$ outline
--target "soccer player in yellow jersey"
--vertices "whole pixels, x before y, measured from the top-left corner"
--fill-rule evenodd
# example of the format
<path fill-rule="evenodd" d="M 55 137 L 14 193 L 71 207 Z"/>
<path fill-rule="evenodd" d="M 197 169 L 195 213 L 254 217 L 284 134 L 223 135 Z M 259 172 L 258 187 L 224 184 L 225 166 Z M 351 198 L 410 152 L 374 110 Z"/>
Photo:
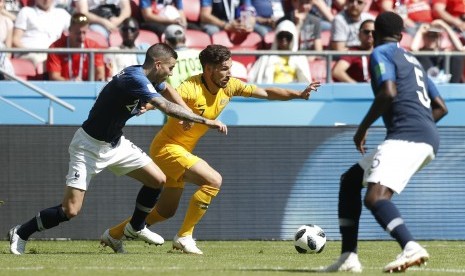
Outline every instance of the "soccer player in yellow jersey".
<path fill-rule="evenodd" d="M 199 124 L 182 123 L 177 119 L 170 117 L 162 129 L 153 140 L 150 149 L 150 154 L 155 162 L 167 176 L 166 183 L 158 201 L 146 220 L 148 226 L 165 220 L 173 216 L 177 210 L 184 187 L 185 182 L 197 184 L 199 188 L 191 198 L 183 224 L 173 240 L 173 249 L 178 249 L 191 254 L 203 254 L 192 237 L 195 225 L 202 219 L 212 200 L 218 193 L 222 184 L 222 176 L 204 160 L 191 153 L 199 140 L 207 131 L 209 127 Z M 316 90 L 320 86 L 319 82 L 312 82 L 302 91 L 274 87 L 260 88 L 251 84 L 245 84 L 241 80 L 231 77 L 232 54 L 226 47 L 219 45 L 209 45 L 199 55 L 203 70 L 202 74 L 190 77 L 176 89 L 191 110 L 195 113 L 209 119 L 216 119 L 234 96 L 251 97 L 272 100 L 309 99 L 311 92 Z M 101 238 L 102 244 L 109 246 L 117 253 L 124 252 L 122 241 L 124 226 L 128 223 L 129 219 L 106 231 Z"/>

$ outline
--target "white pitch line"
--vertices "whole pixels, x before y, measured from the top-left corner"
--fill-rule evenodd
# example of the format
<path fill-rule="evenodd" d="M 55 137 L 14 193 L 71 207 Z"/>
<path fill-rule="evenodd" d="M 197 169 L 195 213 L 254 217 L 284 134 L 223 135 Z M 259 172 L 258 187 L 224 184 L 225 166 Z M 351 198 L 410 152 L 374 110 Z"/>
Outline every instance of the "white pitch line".
<path fill-rule="evenodd" d="M 463 274 L 461 275 L 465 274 L 465 269 L 453 268 L 436 268 L 420 267 L 422 268 L 415 267 L 411 267 L 406 271 L 416 271 L 433 272 L 446 273 Z M 382 270 L 382 268 L 380 267 L 364 267 L 364 269 L 375 270 L 383 271 Z"/>

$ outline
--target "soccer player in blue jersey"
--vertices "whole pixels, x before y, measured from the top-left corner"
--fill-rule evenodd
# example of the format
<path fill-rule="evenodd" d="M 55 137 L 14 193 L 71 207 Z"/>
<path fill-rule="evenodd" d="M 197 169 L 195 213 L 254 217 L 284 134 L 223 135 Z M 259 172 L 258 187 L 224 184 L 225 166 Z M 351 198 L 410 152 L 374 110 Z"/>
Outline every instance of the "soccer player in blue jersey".
<path fill-rule="evenodd" d="M 106 167 L 117 175 L 126 175 L 141 182 L 143 185 L 137 196 L 135 209 L 131 220 L 124 230 L 125 235 L 131 238 L 137 238 L 153 244 L 160 244 L 164 242 L 163 238 L 147 229 L 145 225 L 145 218 L 154 206 L 162 187 L 166 181 L 166 176 L 155 164 L 150 157 L 124 137 L 122 130 L 129 118 L 146 112 L 146 104 L 152 105 L 168 115 L 184 120 L 203 124 L 227 134 L 227 127 L 221 122 L 217 120 L 211 120 L 193 113 L 189 110 L 187 106 L 173 88 L 165 83 L 166 78 L 171 75 L 176 63 L 177 53 L 166 44 L 161 43 L 151 46 L 147 51 L 145 61 L 142 66 L 130 66 L 114 76 L 112 80 L 104 86 L 89 114 L 88 118 L 76 132 L 69 147 L 70 158 L 69 169 L 66 179 L 66 188 L 62 204 L 42 210 L 35 217 L 21 225 L 17 225 L 9 231 L 10 247 L 10 252 L 17 255 L 24 254 L 27 240 L 33 233 L 54 227 L 76 216 L 81 209 L 86 191 L 92 178 Z"/>
<path fill-rule="evenodd" d="M 338 213 L 342 245 L 340 258 L 333 264 L 325 268 L 326 272 L 344 271 L 353 272 L 362 272 L 362 267 L 357 254 L 358 227 L 362 208 L 361 191 L 363 187 L 368 187 L 363 203 L 371 212 L 380 226 L 396 240 L 403 250 L 396 259 L 384 267 L 383 272 L 402 272 L 412 265 L 421 265 L 429 259 L 429 253 L 414 240 L 395 204 L 391 200 L 394 193 L 401 193 L 412 176 L 435 157 L 439 144 L 439 136 L 435 123 L 447 113 L 447 109 L 435 86 L 427 76 L 421 65 L 414 56 L 399 46 L 403 24 L 402 18 L 394 12 L 384 12 L 377 17 L 375 23 L 375 48 L 370 57 L 370 71 L 375 98 L 368 112 L 359 126 L 354 137 L 355 147 L 365 156 L 341 176 L 339 196 Z M 386 138 L 371 154 L 365 154 L 365 143 L 368 129 L 381 115 L 387 130 Z"/>

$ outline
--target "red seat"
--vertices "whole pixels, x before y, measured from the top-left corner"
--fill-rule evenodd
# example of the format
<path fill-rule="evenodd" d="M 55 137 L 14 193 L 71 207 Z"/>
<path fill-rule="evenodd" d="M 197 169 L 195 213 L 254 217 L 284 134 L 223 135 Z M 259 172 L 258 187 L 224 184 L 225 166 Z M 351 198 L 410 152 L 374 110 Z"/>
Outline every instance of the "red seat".
<path fill-rule="evenodd" d="M 222 45 L 232 50 L 253 52 L 254 50 L 262 48 L 263 44 L 262 38 L 259 34 L 254 32 L 247 34 L 238 34 L 234 33 L 231 35 L 224 31 L 220 31 L 212 35 L 212 43 Z M 248 68 L 256 61 L 256 56 L 249 56 L 233 55 L 232 59 L 240 62 Z"/>
<path fill-rule="evenodd" d="M 138 45 L 143 44 L 147 44 L 150 46 L 154 44 L 159 43 L 160 41 L 159 37 L 154 33 L 150 31 L 141 29 L 140 31 L 139 29 L 139 35 L 136 40 L 135 43 Z M 122 43 L 122 38 L 119 32 L 120 31 L 114 31 L 109 35 L 110 46 L 120 46 Z"/>
<path fill-rule="evenodd" d="M 140 31 L 139 29 L 139 36 L 137 37 L 136 42 L 137 44 L 141 44 L 145 43 L 151 45 L 155 44 L 160 42 L 159 36 L 154 33 L 150 31 L 141 29 Z"/>
<path fill-rule="evenodd" d="M 408 50 L 411 50 L 411 46 L 413 38 L 411 35 L 405 32 L 402 32 L 402 40 L 400 41 L 400 45 L 404 48 Z"/>
<path fill-rule="evenodd" d="M 309 62 L 310 72 L 311 70 L 312 81 L 320 81 L 321 83 L 325 83 L 327 82 L 326 77 L 327 79 L 327 70 L 326 65 L 327 63 L 325 59 L 316 59 L 316 60 Z M 330 69 L 334 66 L 335 62 L 334 60 L 331 64 Z"/>
<path fill-rule="evenodd" d="M 267 33 L 263 39 L 263 48 L 266 49 L 271 49 L 272 44 L 275 39 L 275 32 L 273 31 L 271 31 Z"/>
<path fill-rule="evenodd" d="M 183 6 L 183 10 L 186 17 L 187 21 L 195 23 L 199 22 L 200 18 L 200 13 L 201 7 L 200 0 L 190 0 L 187 2 L 189 2 L 188 6 L 186 5 L 187 3 Z"/>
<path fill-rule="evenodd" d="M 103 48 L 108 48 L 109 46 L 109 44 L 106 37 L 103 35 L 95 31 L 93 31 L 89 29 L 86 34 L 86 38 L 87 38 L 91 39 L 96 42 Z"/>
<path fill-rule="evenodd" d="M 203 49 L 209 45 L 212 44 L 210 36 L 206 33 L 197 30 L 187 29 L 186 32 L 186 46 L 189 48 Z"/>
<path fill-rule="evenodd" d="M 122 38 L 118 30 L 111 32 L 109 38 L 109 43 L 111 47 L 116 47 L 122 44 Z"/>
<path fill-rule="evenodd" d="M 36 67 L 35 67 L 33 62 L 29 60 L 20 58 L 11 58 L 11 62 L 16 76 L 24 80 L 31 80 L 36 79 L 37 75 Z"/>
<path fill-rule="evenodd" d="M 329 49 L 330 46 L 331 32 L 330 30 L 326 30 L 321 32 L 321 38 L 323 49 Z"/>

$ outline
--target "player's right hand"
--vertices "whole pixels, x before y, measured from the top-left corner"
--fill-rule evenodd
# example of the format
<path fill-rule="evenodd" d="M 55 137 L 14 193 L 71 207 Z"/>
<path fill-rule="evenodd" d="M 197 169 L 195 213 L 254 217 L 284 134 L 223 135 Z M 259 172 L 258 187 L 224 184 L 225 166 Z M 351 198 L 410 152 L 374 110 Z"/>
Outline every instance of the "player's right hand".
<path fill-rule="evenodd" d="M 227 135 L 227 126 L 225 124 L 218 120 L 207 120 L 207 122 L 205 124 L 211 128 L 217 129 L 218 131 Z"/>

